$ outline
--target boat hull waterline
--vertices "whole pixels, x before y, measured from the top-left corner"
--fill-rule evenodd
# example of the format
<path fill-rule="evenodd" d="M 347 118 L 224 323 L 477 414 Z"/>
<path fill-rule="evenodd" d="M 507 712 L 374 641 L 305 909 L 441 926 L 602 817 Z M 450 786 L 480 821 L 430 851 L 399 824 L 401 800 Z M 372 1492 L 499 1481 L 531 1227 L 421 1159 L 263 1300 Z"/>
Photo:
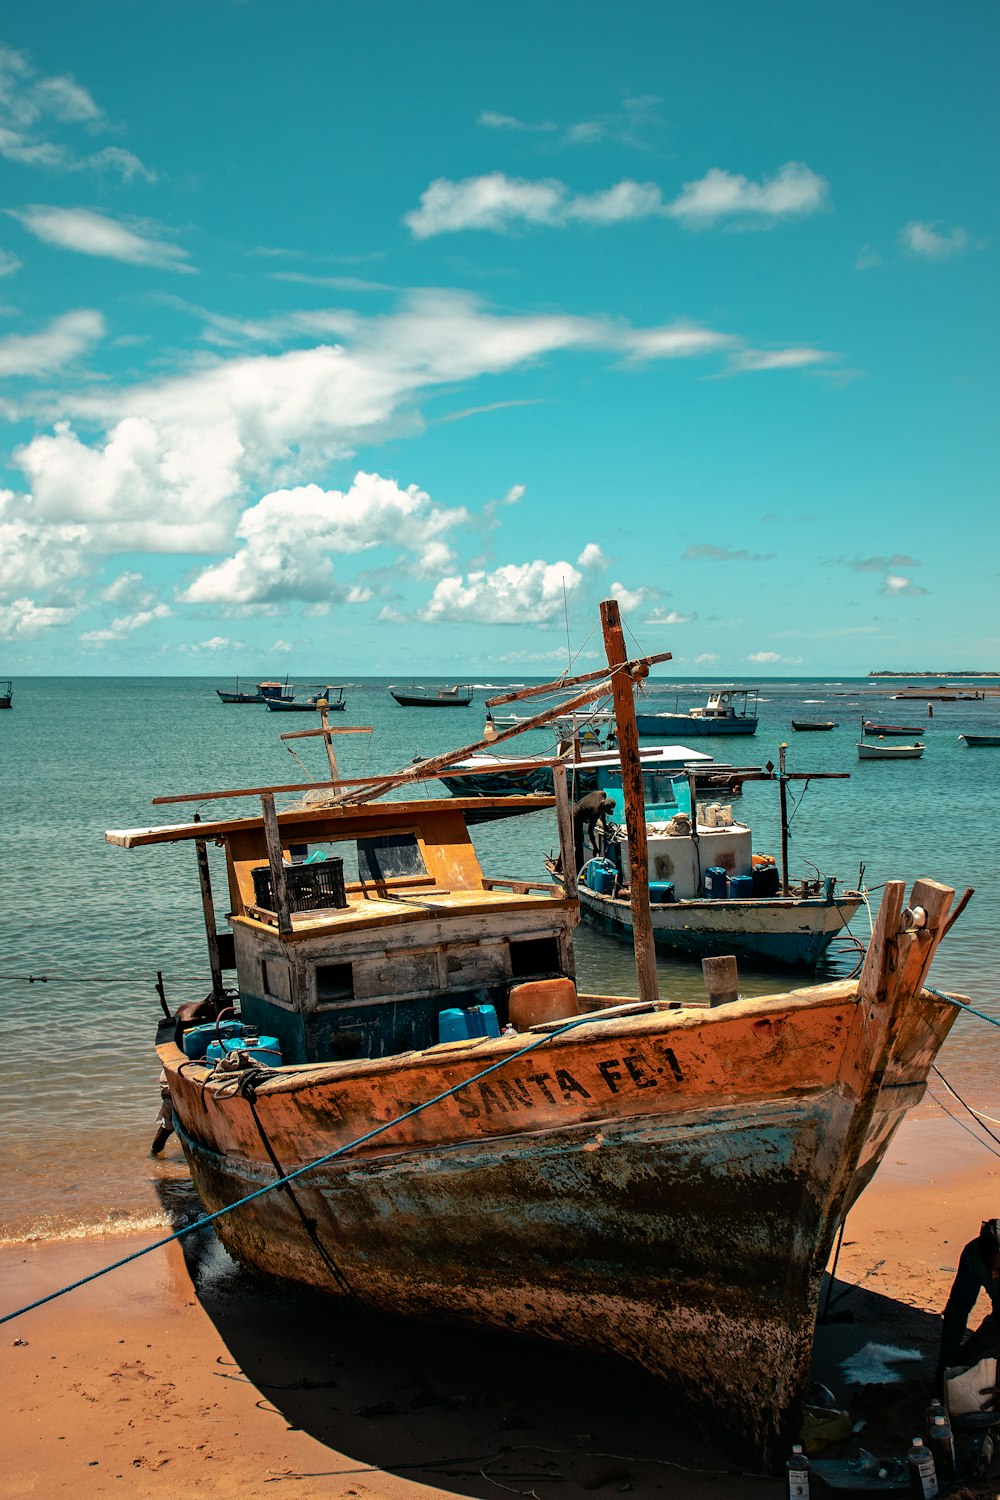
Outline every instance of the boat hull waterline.
<path fill-rule="evenodd" d="M 636 713 L 637 731 L 640 737 L 702 737 L 710 735 L 755 735 L 759 719 L 752 717 L 708 718 L 673 713 L 649 714 Z"/>
<path fill-rule="evenodd" d="M 380 1139 L 297 1180 L 293 1191 L 344 1284 L 338 1287 L 287 1193 L 273 1192 L 217 1221 L 217 1233 L 234 1256 L 254 1268 L 365 1301 L 394 1312 L 469 1321 L 625 1356 L 661 1378 L 760 1454 L 774 1459 L 797 1434 L 798 1405 L 806 1387 L 820 1284 L 839 1221 L 872 1175 L 899 1121 L 923 1093 L 928 1068 L 957 1011 L 924 993 L 899 1013 L 858 1000 L 853 983 L 840 983 L 712 1011 L 666 1011 L 581 1026 L 396 1127 Z M 230 1095 L 170 1044 L 160 1048 L 190 1169 L 206 1209 L 222 1208 L 275 1178 L 261 1133 L 287 1173 L 523 1048 L 524 1036 L 396 1060 L 287 1069 L 258 1089 L 253 1103 Z"/>
<path fill-rule="evenodd" d="M 836 936 L 846 928 L 861 904 L 861 896 L 853 892 L 830 897 L 756 898 L 747 900 L 703 899 L 679 901 L 651 906 L 652 937 L 658 950 L 695 959 L 730 954 L 741 960 L 771 966 L 814 969 Z M 583 921 L 629 943 L 633 936 L 631 905 L 627 897 L 608 895 L 581 884 L 578 894 Z"/>

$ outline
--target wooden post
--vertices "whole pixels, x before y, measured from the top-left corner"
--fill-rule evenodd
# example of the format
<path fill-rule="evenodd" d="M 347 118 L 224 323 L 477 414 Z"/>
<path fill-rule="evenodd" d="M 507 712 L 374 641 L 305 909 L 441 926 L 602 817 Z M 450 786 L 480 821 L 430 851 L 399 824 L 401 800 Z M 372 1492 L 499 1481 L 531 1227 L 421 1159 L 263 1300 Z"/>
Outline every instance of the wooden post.
<path fill-rule="evenodd" d="M 787 805 L 787 780 L 785 772 L 787 744 L 783 742 L 779 749 L 779 787 L 781 834 L 781 888 L 782 896 L 787 898 L 789 894 L 788 865 L 788 828 Z"/>
<path fill-rule="evenodd" d="M 613 670 L 612 681 L 623 789 L 630 867 L 629 883 L 635 957 L 640 999 L 652 1003 L 659 998 L 648 884 L 648 855 L 642 773 L 633 697 L 634 677 L 625 667 L 627 656 L 617 600 L 606 600 L 600 605 L 605 647 L 609 665 Z M 635 664 L 633 669 L 643 677 L 649 669 Z"/>
<path fill-rule="evenodd" d="M 281 840 L 273 794 L 265 791 L 261 797 L 264 829 L 271 875 L 274 910 L 277 917 L 279 934 L 287 935 L 293 930 L 284 873 Z"/>
<path fill-rule="evenodd" d="M 702 960 L 703 975 L 710 1007 L 735 1002 L 739 997 L 738 965 L 735 956 L 723 956 L 709 957 Z"/>
<path fill-rule="evenodd" d="M 563 889 L 568 898 L 577 899 L 578 888 L 573 821 L 568 792 L 566 767 L 563 762 L 552 766 L 552 772 L 560 846 Z"/>
<path fill-rule="evenodd" d="M 200 889 L 206 933 L 211 975 L 213 996 L 218 999 L 223 997 L 222 969 L 219 954 L 218 938 L 207 846 L 205 840 L 196 840 L 195 845 Z M 200 813 L 195 812 L 194 821 L 201 821 Z"/>
<path fill-rule="evenodd" d="M 321 699 L 318 704 L 323 732 L 323 738 L 329 764 L 331 780 L 338 780 L 338 772 L 332 737 L 328 716 L 328 705 L 326 699 Z"/>

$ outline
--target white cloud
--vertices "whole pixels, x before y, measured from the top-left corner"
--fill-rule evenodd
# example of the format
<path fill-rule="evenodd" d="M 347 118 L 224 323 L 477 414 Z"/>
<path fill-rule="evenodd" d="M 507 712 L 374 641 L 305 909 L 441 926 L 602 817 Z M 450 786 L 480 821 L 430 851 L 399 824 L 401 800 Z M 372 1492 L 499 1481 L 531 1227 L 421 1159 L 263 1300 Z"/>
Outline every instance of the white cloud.
<path fill-rule="evenodd" d="M 713 167 L 702 179 L 685 184 L 681 193 L 669 206 L 669 214 L 687 227 L 697 228 L 711 226 L 723 219 L 754 219 L 776 221 L 783 218 L 814 212 L 823 206 L 828 194 L 828 183 L 803 163 L 788 162 L 772 176 L 756 183 L 744 176 Z"/>
<path fill-rule="evenodd" d="M 656 610 L 647 617 L 644 623 L 649 626 L 672 626 L 683 625 L 693 622 L 697 617 L 696 613 L 686 615 L 674 609 L 669 610 Z"/>
<path fill-rule="evenodd" d="M 926 594 L 928 590 L 914 584 L 910 577 L 890 573 L 885 576 L 880 591 L 884 595 L 891 598 L 904 597 L 918 597 Z"/>
<path fill-rule="evenodd" d="M 729 369 L 738 373 L 782 369 L 797 369 L 827 362 L 834 357 L 830 352 L 806 346 L 769 351 L 765 350 L 744 349 L 733 352 L 729 357 Z"/>
<path fill-rule="evenodd" d="M 718 653 L 705 652 L 697 655 L 694 659 L 695 664 L 702 665 L 707 665 L 715 663 L 719 660 Z"/>
<path fill-rule="evenodd" d="M 482 127 L 519 132 L 540 133 L 550 133 L 555 131 L 559 128 L 553 122 L 541 122 L 537 123 L 527 122 L 515 117 L 492 111 L 482 111 L 479 116 L 477 122 Z"/>
<path fill-rule="evenodd" d="M 564 598 L 570 596 L 580 587 L 583 577 L 567 562 L 546 563 L 539 560 L 530 563 L 503 565 L 490 574 L 484 571 L 470 572 L 465 579 L 459 576 L 445 578 L 438 583 L 430 599 L 420 612 L 420 617 L 427 621 L 465 621 L 498 624 L 545 624 L 558 617 L 563 610 Z"/>
<path fill-rule="evenodd" d="M 800 664 L 803 660 L 801 656 L 795 657 L 787 657 L 773 651 L 759 651 L 748 655 L 746 659 L 749 663 L 762 665 L 783 664 L 787 665 Z"/>
<path fill-rule="evenodd" d="M 128 569 L 120 574 L 100 592 L 99 597 L 104 602 L 117 605 L 124 604 L 132 605 L 137 608 L 147 608 L 153 601 L 156 595 L 144 587 L 145 579 L 142 573 Z"/>
<path fill-rule="evenodd" d="M 43 332 L 28 335 L 10 334 L 0 338 L 0 376 L 33 376 L 47 374 L 62 367 L 85 352 L 105 334 L 104 318 L 97 311 L 82 309 L 57 316 Z"/>
<path fill-rule="evenodd" d="M 32 639 L 46 630 L 67 622 L 78 612 L 78 607 L 42 606 L 27 598 L 19 598 L 6 605 L 0 605 L 0 639 Z"/>
<path fill-rule="evenodd" d="M 346 598 L 345 589 L 336 582 L 330 553 L 355 554 L 380 545 L 400 549 L 411 558 L 411 570 L 421 576 L 440 572 L 452 562 L 452 553 L 442 539 L 446 531 L 469 520 L 464 507 L 450 510 L 435 505 L 415 484 L 403 490 L 392 480 L 359 471 L 347 493 L 312 485 L 273 492 L 242 513 L 235 534 L 245 543 L 240 552 L 204 570 L 181 595 L 184 602 L 240 605 L 268 603 L 295 598 L 315 602 Z M 360 602 L 357 593 L 350 602 Z"/>
<path fill-rule="evenodd" d="M 17 256 L 10 252 L 0 249 L 0 277 L 5 277 L 14 273 L 21 268 L 22 263 Z"/>
<path fill-rule="evenodd" d="M 634 331 L 629 341 L 628 358 L 633 361 L 657 358 L 682 358 L 709 353 L 732 345 L 736 341 L 730 336 L 682 320 L 673 324 L 651 329 Z"/>
<path fill-rule="evenodd" d="M 43 205 L 31 205 L 23 209 L 6 211 L 38 238 L 57 247 L 97 257 L 104 257 L 137 265 L 193 274 L 195 269 L 187 263 L 188 252 L 178 246 L 150 237 L 142 231 L 144 226 L 133 229 L 119 221 L 83 208 L 67 208 Z"/>
<path fill-rule="evenodd" d="M 25 603 L 24 594 L 57 593 L 69 581 L 79 577 L 87 568 L 85 549 L 89 538 L 87 528 L 77 525 L 49 525 L 39 521 L 31 498 L 8 491 L 0 491 L 0 601 Z"/>
<path fill-rule="evenodd" d="M 116 146 L 98 152 L 79 155 L 71 146 L 50 138 L 64 127 L 83 127 L 89 136 L 108 125 L 105 115 L 88 90 L 69 75 L 40 75 L 26 54 L 0 44 L 0 155 L 19 165 L 63 171 L 114 169 L 127 181 L 138 175 L 154 182 L 156 176 L 130 152 Z"/>
<path fill-rule="evenodd" d="M 79 638 L 81 644 L 89 645 L 104 644 L 108 642 L 123 639 L 132 633 L 158 620 L 170 617 L 173 613 L 170 607 L 164 603 L 159 603 L 151 608 L 139 611 L 114 619 L 108 627 L 89 631 L 82 633 Z"/>
<path fill-rule="evenodd" d="M 688 561 L 736 561 L 761 562 L 773 560 L 775 554 L 752 554 L 746 549 L 735 549 L 728 545 L 701 543 L 690 545 L 683 554 L 681 560 Z"/>
<path fill-rule="evenodd" d="M 685 184 L 679 196 L 668 204 L 658 184 L 625 179 L 595 194 L 576 194 L 559 179 L 526 180 L 497 172 L 455 181 L 439 177 L 422 193 L 418 207 L 403 218 L 417 239 L 468 230 L 505 232 L 522 225 L 561 227 L 577 222 L 605 225 L 650 217 L 668 217 L 690 228 L 707 227 L 725 219 L 752 220 L 767 225 L 791 216 L 814 212 L 825 203 L 829 186 L 803 163 L 787 163 L 771 178 L 758 183 L 715 167 L 699 180 Z"/>
<path fill-rule="evenodd" d="M 601 548 L 597 543 L 591 542 L 586 544 L 577 559 L 578 566 L 587 569 L 598 569 L 606 566 L 606 561 Z"/>
<path fill-rule="evenodd" d="M 619 581 L 611 583 L 610 596 L 618 601 L 620 608 L 629 614 L 638 609 L 646 595 L 647 591 L 643 586 L 636 589 L 630 589 Z"/>
<path fill-rule="evenodd" d="M 932 260 L 943 260 L 964 252 L 969 246 L 969 235 L 960 225 L 946 231 L 939 230 L 934 224 L 911 220 L 900 233 L 900 242 L 909 253 L 920 258 Z"/>
<path fill-rule="evenodd" d="M 424 392 L 511 370 L 556 351 L 588 348 L 649 357 L 651 342 L 664 338 L 663 356 L 684 351 L 672 344 L 675 330 L 632 329 L 614 322 L 555 313 L 500 315 L 468 294 L 437 291 L 412 295 L 394 313 L 367 318 L 335 312 L 314 315 L 314 322 L 342 329 L 338 341 L 279 353 L 230 357 L 175 377 L 151 381 L 122 391 L 96 386 L 60 397 L 66 419 L 17 450 L 16 458 L 33 487 L 40 515 L 55 521 L 83 521 L 100 528 L 104 548 L 221 553 L 231 537 L 234 511 L 252 493 L 303 482 L 334 460 L 344 460 L 362 442 L 370 444 L 421 428 L 414 402 Z M 104 437 L 86 442 L 75 429 L 75 417 L 90 431 L 104 429 Z"/>

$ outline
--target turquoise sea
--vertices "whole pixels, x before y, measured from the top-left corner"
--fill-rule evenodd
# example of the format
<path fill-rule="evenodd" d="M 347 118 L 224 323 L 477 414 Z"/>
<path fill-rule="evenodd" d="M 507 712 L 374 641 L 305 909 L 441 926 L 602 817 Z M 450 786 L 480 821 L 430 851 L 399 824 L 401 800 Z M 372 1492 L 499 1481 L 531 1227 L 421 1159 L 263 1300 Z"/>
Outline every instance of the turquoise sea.
<path fill-rule="evenodd" d="M 210 678 L 17 679 L 13 711 L 0 714 L 0 757 L 4 791 L 0 875 L 1 1153 L 4 1186 L 0 1244 L 166 1223 L 164 1197 L 183 1193 L 184 1167 L 175 1140 L 160 1161 L 147 1155 L 158 1101 L 158 1066 L 152 1049 L 159 1008 L 153 984 L 160 969 L 171 1004 L 205 994 L 208 976 L 193 849 L 185 844 L 127 851 L 105 844 L 104 830 L 185 820 L 195 809 L 151 808 L 153 795 L 309 780 L 278 738 L 281 732 L 310 726 L 307 717 L 271 714 L 262 706 L 223 706 L 214 690 L 231 684 Z M 963 730 L 1000 733 L 1000 698 L 949 704 L 892 703 L 888 683 L 799 679 L 760 682 L 760 727 L 755 738 L 691 741 L 720 760 L 748 766 L 776 761 L 781 740 L 789 743 L 789 769 L 850 771 L 850 781 L 814 782 L 793 812 L 792 874 L 818 869 L 854 885 L 861 865 L 874 908 L 885 879 L 928 876 L 977 893 L 937 958 L 931 981 L 969 995 L 977 1007 L 1000 1019 L 998 910 L 1000 841 L 1000 750 L 969 750 L 957 738 Z M 402 709 L 389 697 L 387 679 L 349 683 L 343 725 L 370 725 L 374 733 L 343 738 L 337 746 L 342 775 L 382 772 L 481 737 L 485 697 L 507 685 L 498 678 L 465 710 Z M 1000 1035 L 987 1023 L 962 1016 L 938 1059 L 942 1073 L 967 1098 L 987 1107 L 996 1092 Z M 547 811 L 481 831 L 475 837 L 484 866 L 493 875 L 544 877 L 542 858 L 556 843 L 554 817 Z M 580 928 L 576 957 L 581 988 L 627 995 L 636 991 L 631 951 L 612 940 Z M 927 753 L 917 762 L 859 764 L 855 750 L 861 712 L 884 721 L 921 724 Z M 778 854 L 778 806 L 775 786 L 749 783 L 734 812 L 752 825 L 756 851 Z M 646 707 L 651 711 L 704 702 L 707 682 L 652 683 Z M 661 994 L 681 997 L 702 992 L 700 967 L 660 960 Z M 327 775 L 319 741 L 297 741 L 294 748 L 315 780 Z M 744 994 L 788 988 L 781 976 L 742 970 Z M 838 719 L 831 734 L 795 734 L 791 718 Z M 213 849 L 213 877 L 222 909 L 226 882 Z M 545 750 L 551 741 L 537 735 L 507 748 Z M 869 917 L 862 907 L 852 931 L 866 939 Z"/>

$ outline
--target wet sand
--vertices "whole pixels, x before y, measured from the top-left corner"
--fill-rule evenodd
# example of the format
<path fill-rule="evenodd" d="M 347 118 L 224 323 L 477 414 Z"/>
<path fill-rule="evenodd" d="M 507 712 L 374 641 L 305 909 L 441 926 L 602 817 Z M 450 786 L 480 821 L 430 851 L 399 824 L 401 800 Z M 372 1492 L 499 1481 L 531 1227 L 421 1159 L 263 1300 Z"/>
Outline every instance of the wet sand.
<path fill-rule="evenodd" d="M 213 1495 L 323 1497 L 531 1496 L 569 1500 L 595 1493 L 680 1496 L 682 1500 L 745 1500 L 780 1494 L 776 1481 L 742 1473 L 673 1408 L 664 1387 L 623 1365 L 499 1336 L 409 1323 L 312 1295 L 274 1290 L 236 1272 L 208 1230 L 173 1245 L 2 1327 L 0 1371 L 7 1413 L 0 1491 L 4 1497 Z M 929 1396 L 942 1308 L 962 1246 L 985 1218 L 1000 1214 L 1000 1157 L 939 1113 L 905 1123 L 874 1182 L 849 1217 L 829 1307 L 835 1319 L 819 1327 L 813 1372 L 854 1415 L 867 1418 L 864 1445 L 884 1453 L 902 1452 Z M 148 1236 L 12 1247 L 0 1253 L 0 1310 L 11 1309 L 148 1243 Z M 846 1384 L 843 1362 L 870 1344 L 893 1346 L 919 1356 L 894 1367 L 903 1384 Z"/>

